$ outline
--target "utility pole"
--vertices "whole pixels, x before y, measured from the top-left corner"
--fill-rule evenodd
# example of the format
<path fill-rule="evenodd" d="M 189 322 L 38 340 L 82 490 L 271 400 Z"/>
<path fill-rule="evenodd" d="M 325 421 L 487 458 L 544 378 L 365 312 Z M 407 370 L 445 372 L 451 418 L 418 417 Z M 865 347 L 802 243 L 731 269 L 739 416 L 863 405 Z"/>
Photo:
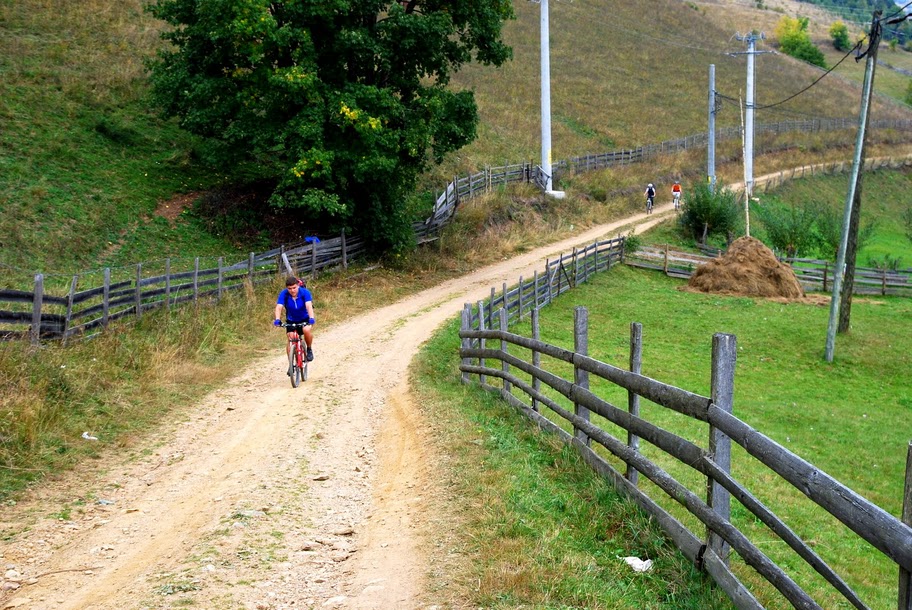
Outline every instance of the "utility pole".
<path fill-rule="evenodd" d="M 537 0 L 540 4 L 540 64 L 541 82 L 541 139 L 542 143 L 541 158 L 541 168 L 545 175 L 545 193 L 556 198 L 563 198 L 565 192 L 559 191 L 554 191 L 552 179 L 553 174 L 551 156 L 551 114 L 550 91 L 550 48 L 549 15 L 548 0 Z"/>
<path fill-rule="evenodd" d="M 715 80 L 715 64 L 709 64 L 709 90 L 708 113 L 708 132 L 707 155 L 707 176 L 710 192 L 714 194 L 716 185 L 715 162 L 715 125 L 716 103 Z"/>
<path fill-rule="evenodd" d="M 873 13 L 868 50 L 856 58 L 867 57 L 855 151 L 851 176 L 844 210 L 843 229 L 834 272 L 833 288 L 825 348 L 825 361 L 833 362 L 838 321 L 839 332 L 847 332 L 848 326 L 854 278 L 854 271 L 861 200 L 861 190 L 865 143 L 876 62 L 877 52 L 881 36 L 880 18 L 882 11 L 878 10 Z M 845 325 L 839 313 L 842 305 Z"/>
<path fill-rule="evenodd" d="M 736 33 L 736 39 L 747 42 L 747 68 L 744 138 L 744 190 L 746 201 L 749 201 L 752 194 L 753 180 L 753 147 L 754 125 L 754 84 L 755 80 L 754 71 L 756 48 L 756 41 L 766 39 L 763 33 L 752 33 L 742 36 Z"/>

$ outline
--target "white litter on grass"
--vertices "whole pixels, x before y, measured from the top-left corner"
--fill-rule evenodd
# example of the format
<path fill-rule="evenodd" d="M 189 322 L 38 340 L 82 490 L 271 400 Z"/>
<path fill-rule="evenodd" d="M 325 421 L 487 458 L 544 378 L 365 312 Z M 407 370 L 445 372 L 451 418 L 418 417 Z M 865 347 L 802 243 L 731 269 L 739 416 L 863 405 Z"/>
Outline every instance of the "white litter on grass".
<path fill-rule="evenodd" d="M 98 439 L 97 437 L 89 435 L 90 434 L 86 431 L 87 432 L 83 432 L 82 437 L 83 439 L 88 440 L 97 441 Z"/>
<path fill-rule="evenodd" d="M 645 572 L 651 570 L 653 565 L 653 561 L 649 559 L 646 560 L 642 560 L 636 557 L 630 556 L 622 558 L 634 571 L 639 572 Z"/>

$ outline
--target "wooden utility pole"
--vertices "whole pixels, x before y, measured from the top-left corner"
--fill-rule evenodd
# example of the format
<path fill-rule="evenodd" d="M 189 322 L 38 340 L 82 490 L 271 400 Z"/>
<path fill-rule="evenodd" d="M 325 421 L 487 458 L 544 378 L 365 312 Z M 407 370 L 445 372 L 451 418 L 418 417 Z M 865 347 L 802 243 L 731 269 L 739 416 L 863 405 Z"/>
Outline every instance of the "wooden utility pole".
<path fill-rule="evenodd" d="M 846 251 L 844 284 L 840 301 L 840 312 L 837 332 L 844 333 L 849 331 L 851 309 L 858 244 L 858 237 L 860 226 L 861 197 L 862 189 L 861 170 L 859 170 L 859 176 L 854 195 Z M 881 26 L 879 19 L 882 11 L 875 11 L 872 23 L 871 43 L 867 52 L 867 63 L 870 67 L 873 90 L 873 81 L 876 68 L 879 44 L 881 39 Z M 870 103 L 871 91 L 868 91 L 868 111 L 863 128 L 866 133 L 870 115 Z M 867 145 L 863 138 L 861 145 L 862 149 L 862 164 L 864 159 L 864 151 Z"/>
<path fill-rule="evenodd" d="M 877 50 L 880 40 L 881 29 L 880 18 L 882 11 L 878 10 L 873 13 L 868 50 L 855 59 L 867 56 L 866 68 L 853 166 L 845 207 L 842 236 L 837 256 L 825 350 L 825 361 L 833 362 L 835 347 L 835 337 L 838 321 L 840 332 L 845 332 L 841 324 L 840 309 L 845 311 L 845 329 L 848 329 L 848 317 L 850 310 L 854 276 L 854 268 L 857 245 L 858 219 L 860 208 L 861 176 L 864 163 L 864 148 L 876 61 Z M 848 258 L 849 242 L 852 242 L 851 263 Z M 848 281 L 844 286 L 843 279 L 848 274 Z M 853 224 L 855 228 L 853 235 L 852 228 Z"/>

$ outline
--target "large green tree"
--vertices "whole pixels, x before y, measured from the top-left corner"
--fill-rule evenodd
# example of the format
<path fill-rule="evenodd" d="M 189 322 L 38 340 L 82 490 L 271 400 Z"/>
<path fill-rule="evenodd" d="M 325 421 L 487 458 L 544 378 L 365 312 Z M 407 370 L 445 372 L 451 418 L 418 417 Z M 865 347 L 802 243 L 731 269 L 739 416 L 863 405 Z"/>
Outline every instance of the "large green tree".
<path fill-rule="evenodd" d="M 478 117 L 473 93 L 448 89 L 451 75 L 469 61 L 501 66 L 512 54 L 501 38 L 502 24 L 513 16 L 511 0 L 411 0 L 399 2 L 368 0 L 158 0 L 149 6 L 152 13 L 173 27 L 162 35 L 170 44 L 150 65 L 154 97 L 167 116 L 178 116 L 182 127 L 215 143 L 216 158 L 229 170 L 242 160 L 254 161 L 262 174 L 276 181 L 269 204 L 281 208 L 292 208 L 311 218 L 334 219 L 335 224 L 355 230 L 378 248 L 400 247 L 414 241 L 403 202 L 413 190 L 419 173 L 475 138 Z"/>

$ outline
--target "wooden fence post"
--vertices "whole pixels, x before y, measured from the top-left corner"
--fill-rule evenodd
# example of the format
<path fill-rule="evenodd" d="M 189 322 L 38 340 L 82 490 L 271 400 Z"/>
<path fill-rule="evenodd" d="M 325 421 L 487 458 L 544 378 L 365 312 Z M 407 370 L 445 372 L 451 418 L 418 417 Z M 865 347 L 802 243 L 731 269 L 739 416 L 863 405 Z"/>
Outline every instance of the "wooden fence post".
<path fill-rule="evenodd" d="M 43 302 L 44 285 L 43 274 L 38 273 L 34 277 L 33 307 L 32 316 L 32 321 L 30 329 L 30 339 L 33 346 L 38 345 L 40 340 L 41 320 L 41 313 Z"/>
<path fill-rule="evenodd" d="M 316 262 L 317 244 L 316 240 L 311 243 L 312 248 L 311 253 L 311 277 L 312 279 L 316 277 Z"/>
<path fill-rule="evenodd" d="M 573 280 L 571 286 L 575 288 L 578 284 L 578 276 L 579 272 L 578 263 L 578 252 L 576 247 L 574 247 L 572 255 L 573 257 Z"/>
<path fill-rule="evenodd" d="M 574 308 L 574 353 L 584 356 L 588 356 L 588 310 L 581 305 Z M 589 390 L 588 372 L 574 365 L 574 381 L 576 385 L 583 389 Z M 578 403 L 574 403 L 574 413 L 588 423 L 590 419 L 590 413 L 588 409 Z M 583 430 L 576 428 L 574 436 L 587 447 L 591 445 L 591 440 Z"/>
<path fill-rule="evenodd" d="M 253 287 L 254 281 L 255 256 L 255 253 L 251 252 L 250 251 L 248 258 L 248 280 Z"/>
<path fill-rule="evenodd" d="M 142 270 L 142 263 L 138 263 L 136 267 L 135 294 L 134 292 L 135 312 L 137 319 L 141 319 L 142 310 L 142 306 L 141 302 L 142 298 L 141 290 Z"/>
<path fill-rule="evenodd" d="M 489 302 L 488 307 L 488 313 L 487 328 L 492 329 L 494 326 L 493 311 L 494 313 L 495 309 L 496 290 L 492 285 L 491 289 Z"/>
<path fill-rule="evenodd" d="M 593 245 L 594 251 L 594 273 L 599 273 L 599 260 L 598 241 L 596 240 Z"/>
<path fill-rule="evenodd" d="M 465 303 L 462 313 L 461 325 L 461 329 L 465 331 L 471 330 L 472 308 L 471 303 Z M 461 342 L 461 346 L 463 350 L 467 349 L 471 347 L 471 338 L 462 338 Z M 469 373 L 464 371 L 462 373 L 461 380 L 463 384 L 469 384 Z M 469 365 L 469 358 L 465 357 L 464 356 L 461 360 L 464 365 Z"/>
<path fill-rule="evenodd" d="M 522 276 L 519 277 L 518 294 L 518 313 L 517 320 L 520 321 L 522 320 L 523 308 L 523 287 L 524 285 Z"/>
<path fill-rule="evenodd" d="M 540 340 L 540 329 L 539 325 L 540 321 L 539 310 L 536 306 L 531 312 L 532 339 L 536 342 Z M 541 353 L 532 349 L 532 363 L 533 367 L 539 368 L 541 363 Z M 535 391 L 540 391 L 541 380 L 536 376 L 532 376 L 532 386 Z M 531 407 L 533 411 L 538 411 L 538 401 L 532 397 Z"/>
<path fill-rule="evenodd" d="M 711 398 L 716 407 L 731 414 L 733 410 L 734 377 L 737 351 L 735 335 L 720 333 L 713 335 L 712 358 Z M 727 473 L 731 474 L 731 441 L 729 437 L 714 427 L 710 425 L 708 453 L 717 466 Z M 730 521 L 730 493 L 714 480 L 707 478 L 707 505 L 724 520 Z M 728 564 L 729 544 L 712 531 L 708 530 L 707 546 L 721 559 Z"/>
<path fill-rule="evenodd" d="M 505 306 L 499 310 L 499 330 L 502 332 L 507 332 L 508 328 L 508 312 Z M 504 397 L 511 394 L 512 384 L 505 378 L 502 385 L 501 395 Z M 506 374 L 508 374 L 510 370 L 510 365 L 504 358 L 501 362 L 502 366 L 502 371 Z M 508 352 L 508 344 L 505 339 L 501 339 L 501 343 L 500 348 L 505 356 Z"/>
<path fill-rule="evenodd" d="M 194 268 L 192 277 L 193 295 L 193 302 L 195 306 L 198 301 L 198 292 L 199 294 L 198 286 L 199 264 L 199 257 L 194 258 Z"/>
<path fill-rule="evenodd" d="M 637 322 L 632 322 L 630 326 L 630 352 L 629 365 L 630 371 L 637 374 L 641 374 L 642 358 L 642 324 Z M 628 411 L 632 416 L 639 417 L 640 410 L 639 395 L 631 391 L 628 391 Z M 638 471 L 628 464 L 626 470 L 625 477 L 632 485 L 637 486 L 638 482 Z M 628 447 L 635 451 L 639 451 L 639 437 L 628 430 L 627 441 Z"/>
<path fill-rule="evenodd" d="M 539 305 L 539 282 L 538 273 L 535 269 L 533 277 L 533 287 L 534 291 L 533 304 L 533 310 L 538 309 Z"/>
<path fill-rule="evenodd" d="M 165 301 L 166 307 L 170 309 L 171 304 L 171 300 L 170 296 L 171 292 L 171 280 L 170 276 L 171 266 L 171 260 L 169 256 L 165 262 Z"/>
<path fill-rule="evenodd" d="M 342 229 L 341 234 L 341 249 L 342 257 L 343 269 L 347 270 L 348 268 L 347 255 L 346 234 L 344 229 Z"/>
<path fill-rule="evenodd" d="M 666 275 L 668 274 L 668 269 L 669 249 L 669 245 L 666 243 L 664 246 L 664 255 L 663 270 Z"/>
<path fill-rule="evenodd" d="M 882 296 L 886 296 L 887 275 L 887 271 L 886 266 L 882 271 Z"/>
<path fill-rule="evenodd" d="M 902 522 L 907 525 L 912 526 L 912 442 L 910 442 L 907 451 L 907 457 L 904 488 L 902 507 Z M 899 573 L 899 585 L 898 610 L 912 610 L 912 574 L 900 566 Z"/>
<path fill-rule="evenodd" d="M 503 300 L 502 305 L 503 309 L 507 312 L 509 318 L 508 301 L 508 290 L 507 283 L 503 281 L 502 286 L 502 298 Z"/>
<path fill-rule="evenodd" d="M 78 280 L 78 276 L 74 275 L 72 279 L 68 294 L 66 315 L 63 329 L 62 342 L 65 346 L 67 340 L 71 321 L 75 292 Z"/>
<path fill-rule="evenodd" d="M 485 330 L 487 325 L 486 325 L 484 304 L 483 300 L 478 300 L 479 326 L 479 330 Z M 483 374 L 479 374 L 479 382 L 483 387 L 486 383 L 486 376 Z M 486 345 L 486 340 L 482 337 L 479 341 L 479 349 L 485 349 Z M 486 363 L 483 357 L 479 359 L 479 367 L 485 367 Z M 489 307 L 489 316 L 491 307 Z"/>
<path fill-rule="evenodd" d="M 220 302 L 223 294 L 223 257 L 218 257 L 217 264 L 217 302 Z"/>
<path fill-rule="evenodd" d="M 827 287 L 828 265 L 828 261 L 824 261 L 823 280 L 823 292 L 827 292 L 828 288 Z"/>
<path fill-rule="evenodd" d="M 285 256 L 284 247 L 283 243 L 279 248 L 279 252 L 276 259 L 276 272 L 278 277 L 281 278 L 284 274 L 283 264 Z"/>
<path fill-rule="evenodd" d="M 546 263 L 545 272 L 547 284 L 546 287 L 546 299 L 544 304 L 550 304 L 553 300 L 552 290 L 551 285 L 551 280 L 550 261 L 546 258 Z"/>
<path fill-rule="evenodd" d="M 106 330 L 109 320 L 109 305 L 110 283 L 111 275 L 110 268 L 105 268 L 103 276 L 103 291 L 102 314 L 102 327 Z"/>

